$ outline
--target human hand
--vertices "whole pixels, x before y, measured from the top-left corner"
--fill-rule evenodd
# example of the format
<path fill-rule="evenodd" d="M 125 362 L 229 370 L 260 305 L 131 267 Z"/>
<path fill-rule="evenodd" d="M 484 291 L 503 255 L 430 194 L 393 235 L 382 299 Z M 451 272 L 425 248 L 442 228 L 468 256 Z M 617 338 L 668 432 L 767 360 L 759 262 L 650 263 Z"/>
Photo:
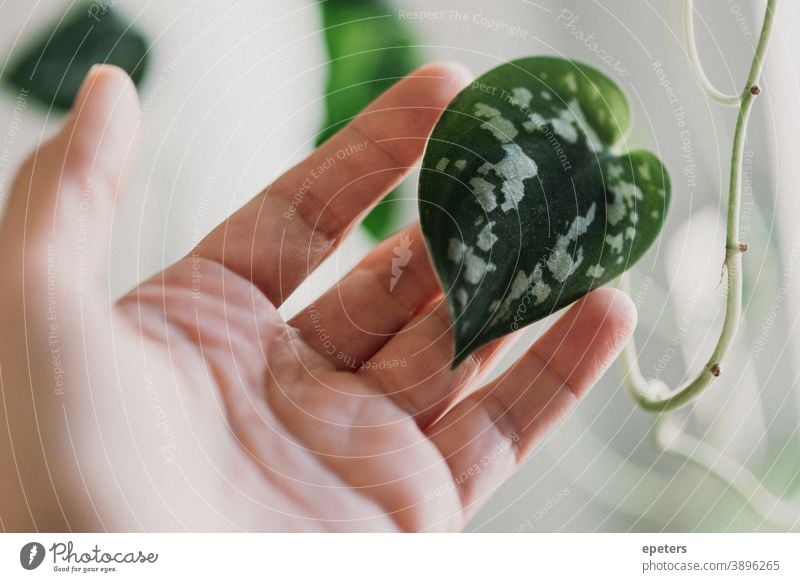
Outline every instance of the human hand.
<path fill-rule="evenodd" d="M 458 530 L 607 368 L 636 324 L 632 302 L 613 289 L 599 289 L 575 304 L 507 371 L 483 387 L 482 381 L 514 339 L 497 339 L 451 371 L 452 341 L 446 305 L 415 224 L 380 245 L 334 287 L 287 323 L 275 310 L 337 245 L 363 214 L 399 181 L 418 160 L 439 113 L 462 86 L 464 72 L 451 66 L 425 66 L 394 86 L 341 131 L 212 232 L 190 255 L 147 281 L 116 303 L 108 296 L 109 242 L 114 205 L 132 165 L 139 115 L 135 89 L 122 71 L 109 66 L 92 69 L 62 131 L 31 155 L 17 177 L 0 232 L 2 342 L 0 346 L 0 412 L 7 426 L 0 434 L 0 516 L 4 530 L 280 530 Z M 410 248 L 410 258 L 390 290 L 396 247 Z"/>

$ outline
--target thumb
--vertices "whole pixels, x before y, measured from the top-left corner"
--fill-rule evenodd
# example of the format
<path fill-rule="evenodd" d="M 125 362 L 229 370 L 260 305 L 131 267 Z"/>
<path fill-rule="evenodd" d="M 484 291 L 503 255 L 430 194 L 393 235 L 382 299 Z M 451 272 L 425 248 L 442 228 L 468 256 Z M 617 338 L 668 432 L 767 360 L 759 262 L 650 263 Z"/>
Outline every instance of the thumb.
<path fill-rule="evenodd" d="M 0 232 L 0 330 L 0 382 L 7 389 L 0 400 L 0 415 L 8 426 L 0 435 L 0 474 L 16 474 L 18 480 L 0 481 L 0 511 L 5 528 L 29 531 L 36 528 L 58 530 L 71 527 L 75 519 L 85 519 L 94 528 L 91 511 L 73 495 L 75 475 L 89 469 L 77 465 L 77 450 L 87 452 L 87 442 L 97 442 L 99 433 L 87 433 L 87 427 L 99 426 L 95 411 L 111 408 L 102 396 L 117 378 L 114 366 L 104 366 L 113 359 L 113 321 L 106 280 L 113 205 L 125 182 L 139 123 L 137 96 L 129 77 L 120 69 L 104 66 L 93 68 L 86 77 L 72 111 L 60 132 L 31 154 L 16 177 Z M 74 422 L 69 432 L 68 418 Z"/>
<path fill-rule="evenodd" d="M 134 155 L 140 117 L 138 99 L 133 83 L 123 70 L 113 66 L 94 66 L 86 76 L 69 116 L 59 133 L 32 153 L 23 165 L 14 183 L 8 208 L 0 233 L 0 239 L 16 258 L 14 262 L 21 280 L 41 273 L 41 269 L 55 267 L 61 275 L 70 277 L 69 286 L 78 291 L 92 288 L 107 295 L 106 280 L 111 227 L 114 203 L 126 183 Z"/>

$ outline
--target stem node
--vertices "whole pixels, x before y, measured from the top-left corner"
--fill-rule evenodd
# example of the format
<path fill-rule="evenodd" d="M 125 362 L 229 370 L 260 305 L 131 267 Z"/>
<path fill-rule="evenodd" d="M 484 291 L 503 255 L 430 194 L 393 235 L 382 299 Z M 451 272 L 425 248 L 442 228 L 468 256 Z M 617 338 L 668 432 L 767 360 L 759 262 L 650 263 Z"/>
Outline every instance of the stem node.
<path fill-rule="evenodd" d="M 775 8 L 779 0 L 767 0 L 761 31 L 744 88 L 739 95 L 726 95 L 716 90 L 705 75 L 700 62 L 694 37 L 694 0 L 684 0 L 684 27 L 689 61 L 705 92 L 711 98 L 726 105 L 738 105 L 739 110 L 732 145 L 728 195 L 726 250 L 722 278 L 727 274 L 727 293 L 725 309 L 725 319 L 707 368 L 674 390 L 664 386 L 656 395 L 650 390 L 652 383 L 643 376 L 638 363 L 634 342 L 630 340 L 624 347 L 621 356 L 621 364 L 627 385 L 636 402 L 643 408 L 655 412 L 664 412 L 676 409 L 689 403 L 710 384 L 713 378 L 721 375 L 720 366 L 736 335 L 742 312 L 743 283 L 741 254 L 748 249 L 748 245 L 739 241 L 741 192 L 745 137 L 755 96 L 761 93 L 759 81 L 764 63 L 764 58 L 773 25 Z M 628 277 L 624 276 L 620 278 L 620 286 L 629 291 Z"/>

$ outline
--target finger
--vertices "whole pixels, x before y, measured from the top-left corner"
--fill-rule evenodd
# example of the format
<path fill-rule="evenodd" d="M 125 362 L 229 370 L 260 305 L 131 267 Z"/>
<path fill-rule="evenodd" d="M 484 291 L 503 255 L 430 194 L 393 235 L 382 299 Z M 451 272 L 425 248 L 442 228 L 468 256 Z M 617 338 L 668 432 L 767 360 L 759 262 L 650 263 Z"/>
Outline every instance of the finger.
<path fill-rule="evenodd" d="M 440 498 L 436 505 L 424 506 L 419 501 L 448 477 L 449 471 L 434 445 L 427 439 L 423 438 L 413 420 L 386 399 L 376 394 L 368 384 L 357 381 L 353 375 L 337 372 L 312 376 L 280 367 L 271 367 L 265 392 L 270 408 L 280 421 L 305 448 L 328 471 L 339 476 L 345 486 L 366 500 L 375 504 L 404 531 L 436 530 L 451 530 L 461 524 L 458 498 L 454 495 Z M 287 353 L 286 359 L 294 356 Z"/>
<path fill-rule="evenodd" d="M 548 330 L 521 359 L 499 378 L 459 403 L 428 431 L 429 437 L 439 449 L 449 466 L 466 512 L 470 514 L 507 478 L 553 424 L 566 414 L 605 371 L 617 356 L 635 327 L 636 311 L 629 298 L 618 290 L 604 288 L 593 292 L 577 303 Z"/>
<path fill-rule="evenodd" d="M 69 117 L 58 134 L 33 152 L 23 165 L 15 180 L 9 207 L 0 230 L 4 248 L 12 258 L 14 274 L 22 275 L 25 267 L 29 275 L 41 274 L 48 264 L 57 265 L 74 292 L 83 290 L 107 297 L 108 254 L 114 203 L 127 180 L 135 153 L 139 122 L 139 105 L 135 87 L 126 73 L 116 66 L 95 66 L 87 75 Z"/>
<path fill-rule="evenodd" d="M 213 231 L 197 248 L 204 257 L 218 260 L 235 272 L 253 281 L 275 305 L 279 305 L 337 245 L 352 226 L 400 180 L 418 160 L 433 126 L 444 108 L 460 89 L 469 75 L 460 67 L 451 65 L 429 65 L 419 69 L 393 86 L 301 163 L 279 178 L 263 192 Z"/>
<path fill-rule="evenodd" d="M 0 233 L 0 270 L 5 278 L 0 293 L 0 327 L 11 341 L 0 341 L 0 387 L 4 396 L 0 412 L 8 425 L 0 444 L 0 475 L 15 475 L 15 480 L 0 484 L 0 495 L 6 507 L 19 507 L 19 512 L 3 515 L 3 528 L 13 530 L 84 528 L 102 527 L 85 507 L 71 515 L 67 503 L 79 507 L 78 499 L 64 499 L 59 493 L 75 486 L 75 453 L 65 439 L 67 410 L 90 414 L 102 405 L 91 396 L 90 367 L 96 367 L 109 343 L 110 305 L 106 283 L 112 205 L 124 183 L 138 128 L 138 104 L 135 89 L 126 74 L 117 68 L 104 66 L 89 71 L 68 120 L 57 135 L 39 147 L 24 164 L 15 181 Z M 112 393 L 113 373 L 97 381 L 100 394 Z M 100 440 L 89 438 L 97 450 Z M 103 451 L 95 450 L 98 458 L 103 458 Z M 25 454 L 13 456 L 14 449 Z"/>
<path fill-rule="evenodd" d="M 433 304 L 415 318 L 366 363 L 362 367 L 359 373 L 377 386 L 424 429 L 432 423 L 457 400 L 472 388 L 476 387 L 513 342 L 513 336 L 506 336 L 483 347 L 469 356 L 456 369 L 451 369 L 453 354 L 453 339 L 452 326 L 446 301 L 442 300 Z"/>
<path fill-rule="evenodd" d="M 338 283 L 291 320 L 290 325 L 300 330 L 306 341 L 340 369 L 358 369 L 368 360 L 426 304 L 442 292 L 426 253 L 418 223 L 414 224 L 380 244 L 358 265 Z"/>

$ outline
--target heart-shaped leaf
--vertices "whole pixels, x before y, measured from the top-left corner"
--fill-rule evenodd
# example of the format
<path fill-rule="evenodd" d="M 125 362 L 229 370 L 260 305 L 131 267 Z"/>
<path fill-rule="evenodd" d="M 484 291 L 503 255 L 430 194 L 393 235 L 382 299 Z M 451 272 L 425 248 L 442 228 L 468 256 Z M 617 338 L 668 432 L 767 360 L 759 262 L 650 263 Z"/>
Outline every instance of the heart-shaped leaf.
<path fill-rule="evenodd" d="M 428 250 L 445 289 L 455 330 L 455 366 L 481 345 L 542 318 L 620 275 L 640 258 L 656 238 L 662 226 L 670 198 L 670 182 L 663 164 L 647 151 L 619 152 L 617 147 L 628 127 L 629 109 L 624 95 L 612 80 L 588 66 L 557 58 L 533 57 L 507 63 L 478 78 L 453 100 L 431 134 L 423 161 L 419 187 L 420 216 Z"/>

